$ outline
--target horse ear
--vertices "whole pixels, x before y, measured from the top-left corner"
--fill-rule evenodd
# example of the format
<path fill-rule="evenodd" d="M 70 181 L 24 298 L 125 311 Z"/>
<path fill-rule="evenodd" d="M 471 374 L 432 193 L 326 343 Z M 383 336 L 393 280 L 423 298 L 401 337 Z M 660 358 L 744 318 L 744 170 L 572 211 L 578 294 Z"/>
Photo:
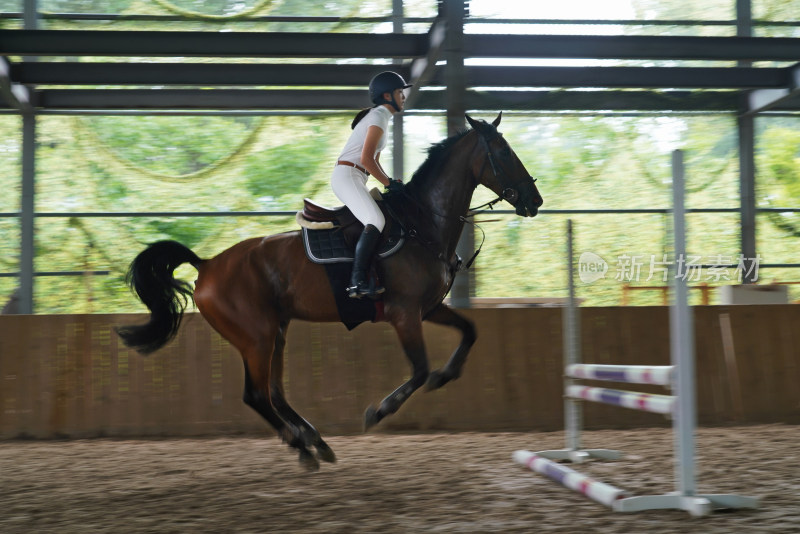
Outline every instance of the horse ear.
<path fill-rule="evenodd" d="M 471 116 L 465 114 L 465 117 L 468 122 L 473 129 L 477 130 L 479 127 L 476 121 L 470 117 Z"/>
<path fill-rule="evenodd" d="M 501 121 L 502 115 L 502 111 L 500 111 L 497 117 L 492 123 L 495 127 L 498 127 Z"/>

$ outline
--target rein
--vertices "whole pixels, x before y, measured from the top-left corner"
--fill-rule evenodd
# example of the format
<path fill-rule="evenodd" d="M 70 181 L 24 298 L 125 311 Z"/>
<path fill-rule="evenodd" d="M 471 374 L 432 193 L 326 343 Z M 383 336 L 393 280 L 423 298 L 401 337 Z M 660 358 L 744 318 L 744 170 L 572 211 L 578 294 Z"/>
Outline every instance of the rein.
<path fill-rule="evenodd" d="M 434 241 L 423 239 L 416 228 L 409 228 L 391 206 L 389 202 L 384 201 L 384 206 L 389 214 L 401 228 L 405 234 L 421 243 L 424 247 L 436 255 L 437 259 L 447 264 L 450 264 L 449 259 L 444 257 L 444 254 L 437 249 Z M 414 204 L 420 209 L 425 211 L 426 207 L 421 204 L 418 200 L 403 189 L 400 192 L 403 196 Z M 447 219 L 448 217 L 439 214 L 430 210 L 426 210 L 440 217 Z M 460 259 L 459 257 L 456 271 L 460 270 Z M 467 222 L 463 216 L 459 216 L 462 221 Z"/>
<path fill-rule="evenodd" d="M 488 211 L 493 210 L 493 206 L 499 202 L 505 200 L 504 197 L 499 195 L 496 199 L 490 201 L 476 207 L 470 207 L 468 213 L 465 217 L 474 217 L 474 215 Z"/>
<path fill-rule="evenodd" d="M 480 244 L 477 249 L 473 254 L 471 258 L 464 264 L 463 270 L 468 270 L 474 262 L 478 255 L 481 251 L 486 237 L 485 233 L 481 227 L 476 222 L 467 220 L 466 217 L 462 217 L 463 222 L 473 225 L 473 227 L 479 230 L 482 235 Z M 459 264 L 459 271 L 462 270 L 461 266 Z M 466 215 L 469 217 L 473 215 Z"/>
<path fill-rule="evenodd" d="M 435 246 L 434 242 L 422 238 L 416 228 L 408 228 L 392 209 L 387 201 L 384 205 L 391 216 L 400 226 L 405 233 L 410 237 L 416 239 L 427 249 L 436 255 L 437 259 L 449 265 L 451 264 L 450 260 L 443 255 Z M 482 228 L 475 222 L 469 219 L 475 213 L 469 213 L 464 216 L 459 215 L 458 218 L 462 223 L 469 224 L 478 229 L 482 235 L 480 244 L 478 248 L 467 262 L 463 263 L 460 257 L 456 254 L 456 263 L 455 267 L 450 266 L 456 272 L 468 270 L 474 262 L 480 252 L 485 241 L 486 235 Z M 418 200 L 406 192 L 402 191 L 403 195 L 418 207 L 424 210 L 426 208 L 420 204 Z M 451 218 L 434 212 L 431 213 L 445 219 Z M 499 197 L 494 203 L 503 199 Z"/>

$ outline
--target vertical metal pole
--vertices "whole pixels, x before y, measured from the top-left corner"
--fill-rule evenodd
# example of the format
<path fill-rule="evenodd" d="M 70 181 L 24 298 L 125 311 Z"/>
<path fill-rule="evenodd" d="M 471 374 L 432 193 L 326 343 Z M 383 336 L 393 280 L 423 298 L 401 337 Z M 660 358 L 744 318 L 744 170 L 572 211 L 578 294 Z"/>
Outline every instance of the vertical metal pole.
<path fill-rule="evenodd" d="M 737 36 L 742 37 L 748 37 L 752 36 L 752 13 L 751 0 L 736 0 L 737 32 Z"/>
<path fill-rule="evenodd" d="M 676 384 L 673 394 L 677 397 L 675 411 L 673 415 L 673 429 L 677 461 L 675 466 L 676 482 L 676 489 L 681 496 L 695 496 L 694 457 L 694 432 L 696 420 L 694 337 L 691 308 L 688 303 L 688 289 L 685 268 L 683 272 L 675 271 L 673 276 L 674 300 L 670 309 L 670 332 L 671 362 L 675 369 Z M 680 260 L 686 259 L 686 227 L 685 222 L 683 153 L 677 149 L 672 156 L 673 192 L 673 217 L 675 266 L 681 265 Z"/>
<path fill-rule="evenodd" d="M 445 0 L 445 10 L 446 32 L 444 54 L 446 61 L 445 77 L 446 85 L 447 117 L 447 132 L 448 136 L 456 134 L 465 127 L 465 104 L 464 100 L 465 82 L 463 47 L 463 28 L 465 12 L 465 0 Z"/>
<path fill-rule="evenodd" d="M 34 277 L 35 231 L 34 223 L 35 213 L 35 169 L 36 147 L 36 117 L 34 113 L 24 113 L 22 117 L 22 166 L 20 212 L 19 314 L 31 314 L 34 310 Z M 24 0 L 24 27 L 27 31 L 36 29 L 38 24 L 38 17 L 37 0 Z"/>
<path fill-rule="evenodd" d="M 396 179 L 405 181 L 404 170 L 404 118 L 402 113 L 398 113 L 393 116 L 392 155 L 392 177 Z M 404 28 L 403 20 L 404 14 L 403 0 L 392 0 L 392 20 L 394 33 L 404 33 Z M 395 60 L 395 64 L 401 64 L 401 60 Z"/>
<path fill-rule="evenodd" d="M 21 241 L 20 245 L 19 314 L 33 314 L 34 270 L 34 250 L 35 174 L 36 116 L 31 113 L 25 113 L 22 118 L 22 180 L 20 214 L 20 225 Z"/>
<path fill-rule="evenodd" d="M 24 29 L 29 30 L 37 29 L 39 16 L 38 11 L 38 0 L 24 0 L 23 7 L 23 19 Z"/>
<path fill-rule="evenodd" d="M 755 185 L 755 162 L 754 158 L 755 146 L 754 115 L 743 115 L 748 109 L 748 92 L 742 92 L 740 98 L 740 114 L 737 119 L 739 146 L 740 185 L 740 241 L 741 253 L 744 259 L 743 283 L 754 283 L 755 269 L 751 268 L 752 262 L 756 261 L 757 254 L 756 243 L 756 208 Z M 737 16 L 737 37 L 752 37 L 752 19 L 751 0 L 736 0 Z M 738 62 L 739 67 L 746 67 L 752 64 L 748 61 Z"/>
<path fill-rule="evenodd" d="M 756 207 L 755 184 L 755 165 L 754 158 L 755 144 L 754 121 L 753 115 L 738 117 L 739 156 L 740 174 L 740 244 L 744 267 L 743 278 L 743 283 L 753 283 L 756 270 L 750 267 L 755 260 L 757 255 L 756 248 Z"/>
<path fill-rule="evenodd" d="M 444 0 L 446 31 L 444 54 L 446 61 L 445 77 L 446 87 L 447 115 L 447 132 L 448 136 L 454 135 L 465 127 L 465 104 L 464 100 L 465 82 L 463 47 L 463 27 L 466 10 L 465 0 Z M 470 306 L 470 300 L 474 279 L 473 270 L 457 273 L 451 292 L 451 301 L 454 307 L 466 308 Z M 456 249 L 457 254 L 465 260 L 472 256 L 474 249 L 474 233 L 471 225 L 466 225 Z"/>
<path fill-rule="evenodd" d="M 566 263 L 568 278 L 568 290 L 569 294 L 563 317 L 563 341 L 565 349 L 564 366 L 581 363 L 581 357 L 579 341 L 580 324 L 575 293 L 574 272 L 573 223 L 570 218 L 567 222 L 567 244 Z M 565 448 L 575 452 L 581 448 L 582 408 L 581 402 L 566 396 L 564 400 L 565 420 Z M 574 384 L 574 380 L 565 376 L 565 391 Z"/>
<path fill-rule="evenodd" d="M 396 114 L 393 116 L 392 159 L 392 178 L 406 182 L 408 178 L 404 176 L 404 121 L 403 114 Z"/>

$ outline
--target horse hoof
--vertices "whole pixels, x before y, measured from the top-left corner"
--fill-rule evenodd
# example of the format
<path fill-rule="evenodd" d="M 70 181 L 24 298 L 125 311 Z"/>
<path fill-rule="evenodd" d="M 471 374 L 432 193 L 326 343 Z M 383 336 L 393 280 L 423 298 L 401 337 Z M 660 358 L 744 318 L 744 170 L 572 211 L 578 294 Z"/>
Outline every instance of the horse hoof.
<path fill-rule="evenodd" d="M 318 471 L 320 467 L 318 460 L 308 450 L 302 449 L 299 453 L 299 463 L 306 471 L 311 472 Z"/>
<path fill-rule="evenodd" d="M 378 413 L 377 409 L 371 405 L 365 410 L 364 423 L 364 432 L 367 432 L 370 428 L 374 426 L 379 422 Z"/>
<path fill-rule="evenodd" d="M 440 388 L 450 380 L 447 379 L 442 371 L 437 370 L 431 372 L 426 383 L 426 390 L 431 391 Z"/>
<path fill-rule="evenodd" d="M 331 448 L 324 442 L 320 440 L 320 443 L 316 445 L 317 453 L 317 457 L 321 460 L 330 463 L 335 463 L 337 460 L 335 454 Z"/>

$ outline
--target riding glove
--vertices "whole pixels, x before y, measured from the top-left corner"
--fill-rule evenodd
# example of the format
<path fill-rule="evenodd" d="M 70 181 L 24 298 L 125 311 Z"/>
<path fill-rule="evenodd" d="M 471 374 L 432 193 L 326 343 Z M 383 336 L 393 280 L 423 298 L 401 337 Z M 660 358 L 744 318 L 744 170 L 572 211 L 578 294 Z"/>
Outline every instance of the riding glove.
<path fill-rule="evenodd" d="M 398 180 L 391 179 L 386 187 L 386 190 L 390 192 L 395 192 L 402 191 L 404 186 L 402 182 Z"/>

